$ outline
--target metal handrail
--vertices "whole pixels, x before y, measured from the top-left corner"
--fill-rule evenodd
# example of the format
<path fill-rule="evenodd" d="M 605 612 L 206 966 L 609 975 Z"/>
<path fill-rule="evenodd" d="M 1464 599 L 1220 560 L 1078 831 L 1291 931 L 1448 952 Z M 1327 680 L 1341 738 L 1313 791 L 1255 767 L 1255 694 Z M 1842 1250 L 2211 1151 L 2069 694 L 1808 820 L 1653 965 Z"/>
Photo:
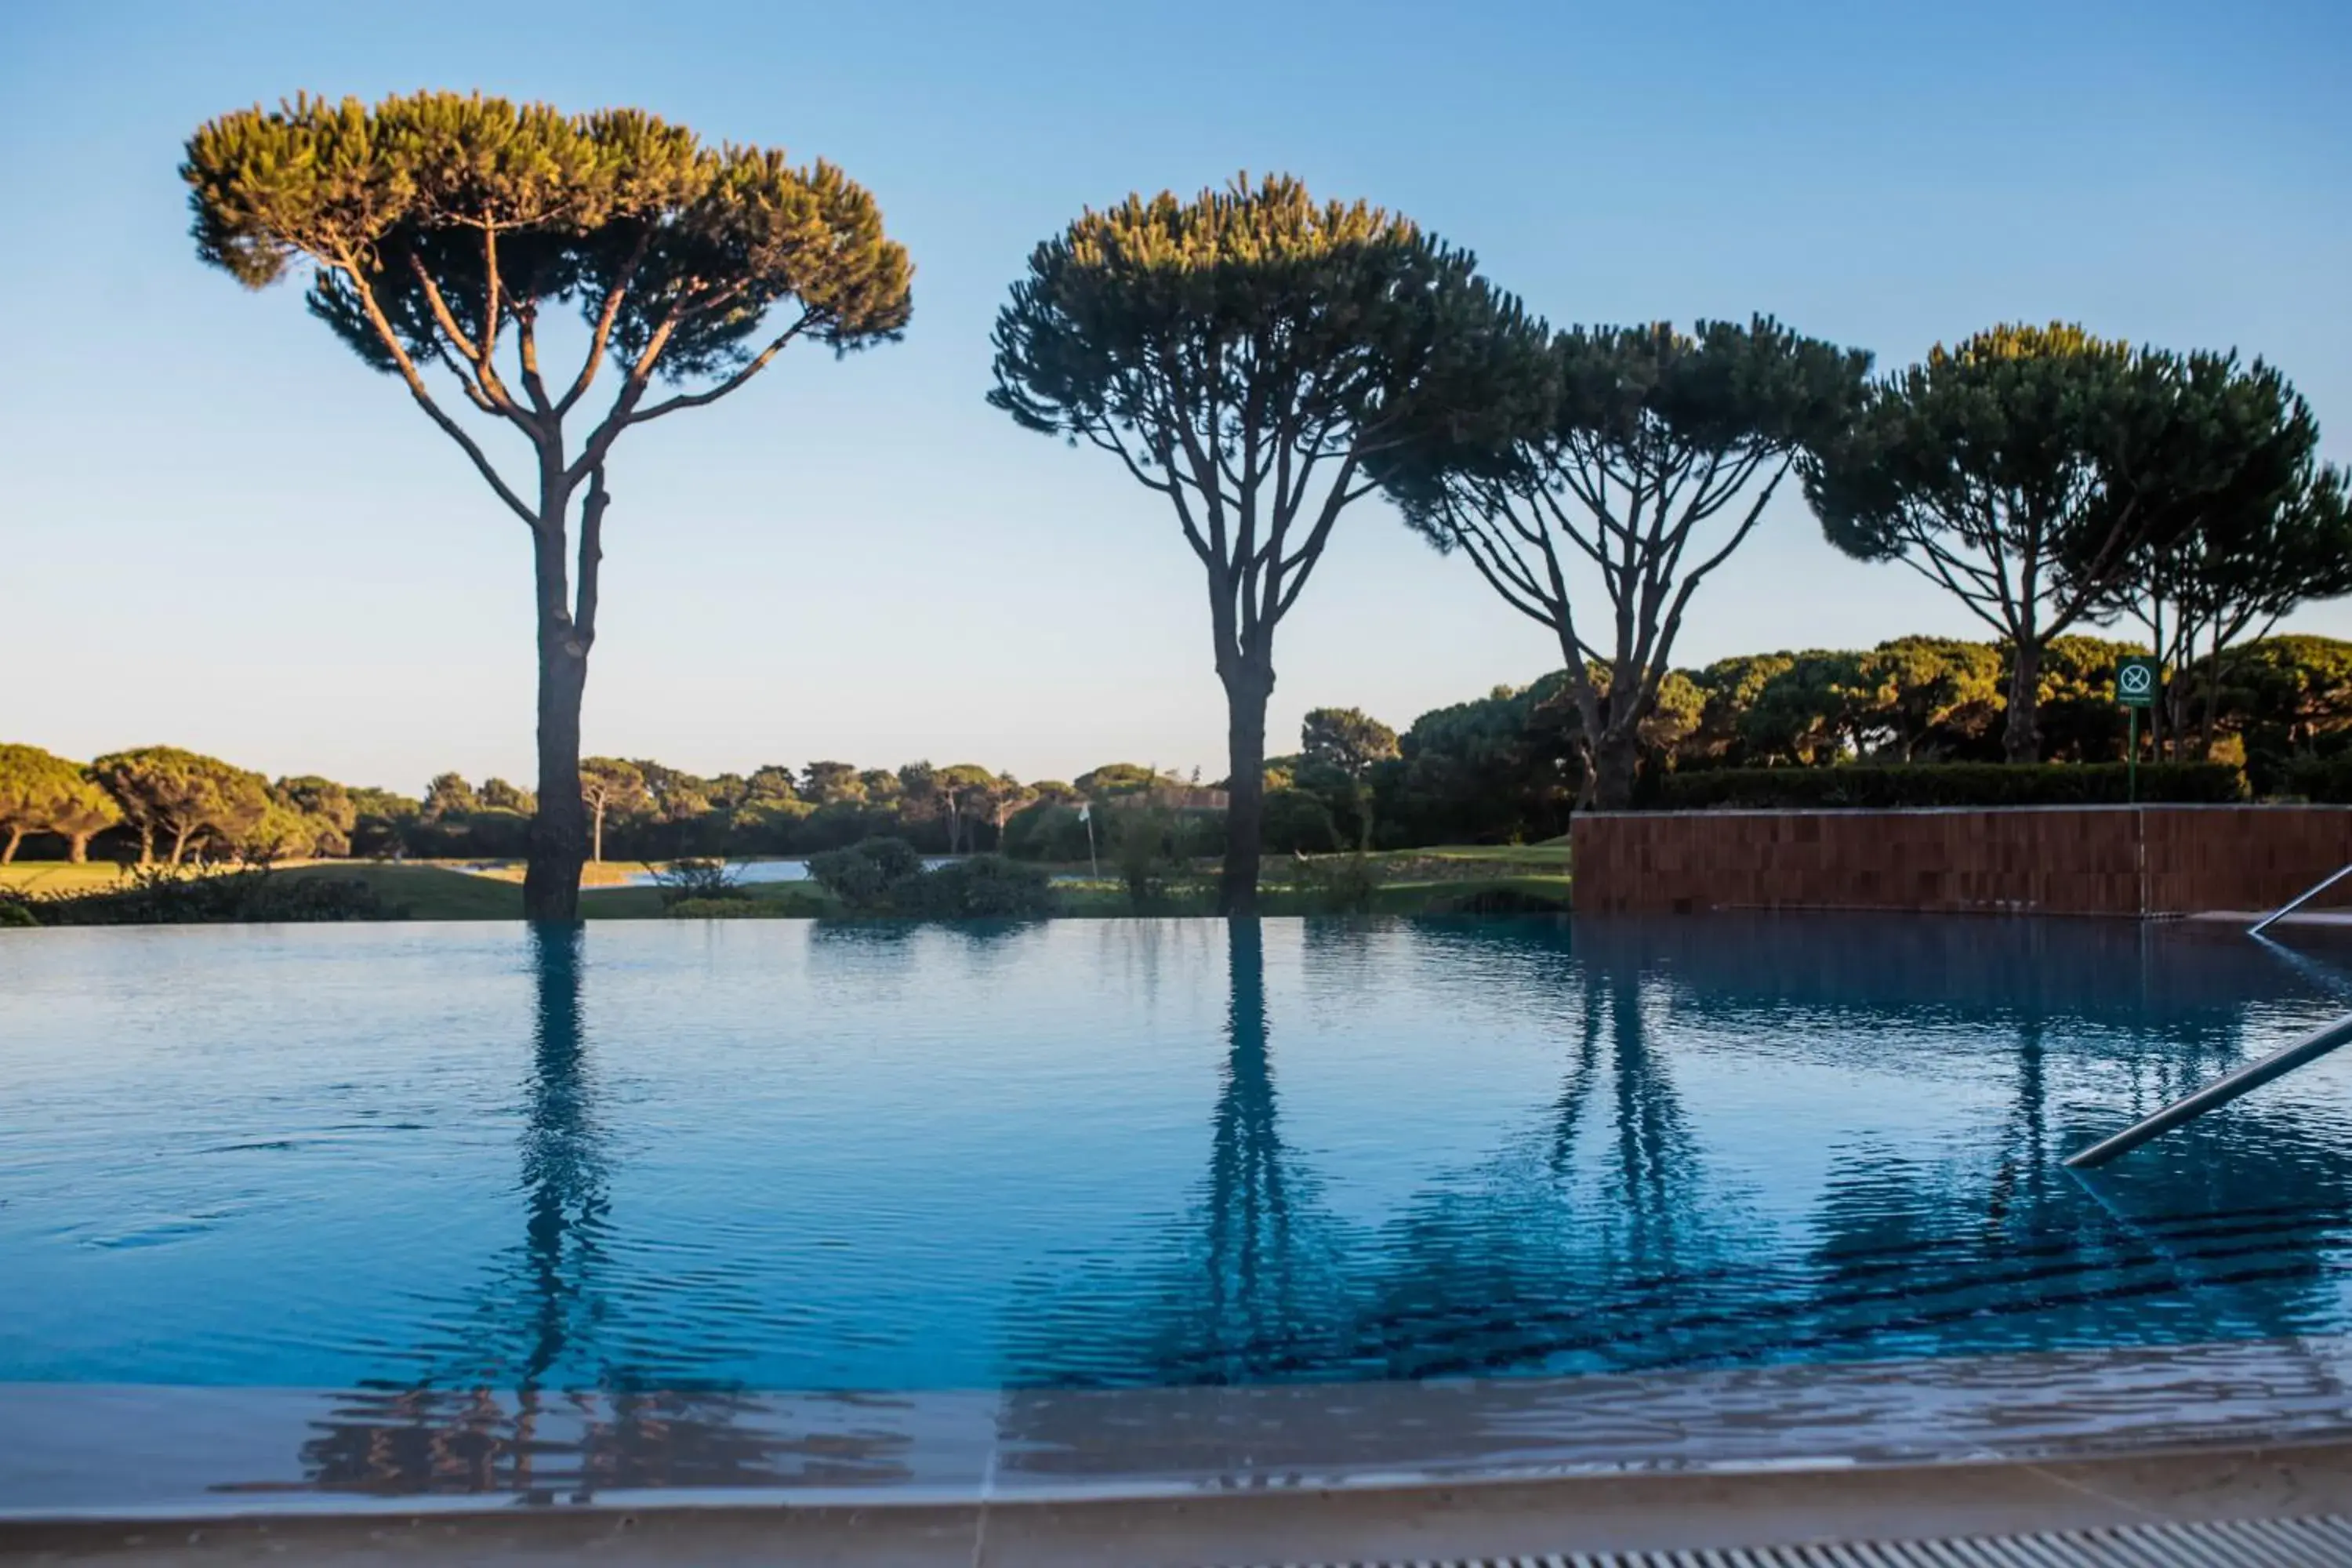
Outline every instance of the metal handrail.
<path fill-rule="evenodd" d="M 2352 1014 L 2347 1014 L 2275 1052 L 2235 1070 L 2133 1124 L 2125 1130 L 2065 1159 L 2067 1168 L 2090 1169 L 2100 1165 L 2304 1064 L 2352 1041 Z"/>
<path fill-rule="evenodd" d="M 2247 934 L 2258 935 L 2273 923 L 2303 906 L 2322 892 L 2352 873 L 2352 864 L 2347 864 L 2284 905 L 2273 911 L 2250 928 Z"/>

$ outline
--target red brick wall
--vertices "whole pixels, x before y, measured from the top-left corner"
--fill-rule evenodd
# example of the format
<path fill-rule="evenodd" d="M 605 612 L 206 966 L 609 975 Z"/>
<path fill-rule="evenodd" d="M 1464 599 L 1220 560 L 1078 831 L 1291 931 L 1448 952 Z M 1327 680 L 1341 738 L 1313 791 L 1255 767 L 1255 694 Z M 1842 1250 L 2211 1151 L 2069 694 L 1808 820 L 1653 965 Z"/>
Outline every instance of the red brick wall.
<path fill-rule="evenodd" d="M 2268 910 L 2352 860 L 2352 806 L 2158 805 L 1883 811 L 1728 811 L 1578 815 L 1572 822 L 1574 905 L 1587 912 L 1662 912 L 1727 908 L 1798 908 L 2126 914 Z"/>

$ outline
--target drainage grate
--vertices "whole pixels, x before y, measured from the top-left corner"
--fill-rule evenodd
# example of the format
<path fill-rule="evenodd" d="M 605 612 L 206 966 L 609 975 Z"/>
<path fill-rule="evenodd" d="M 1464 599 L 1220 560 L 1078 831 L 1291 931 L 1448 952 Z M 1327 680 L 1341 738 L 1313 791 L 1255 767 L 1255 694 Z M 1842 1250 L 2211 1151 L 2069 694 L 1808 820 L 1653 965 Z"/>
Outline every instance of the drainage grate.
<path fill-rule="evenodd" d="M 1583 1553 L 1324 1565 L 1318 1568 L 2352 1568 L 2352 1519 L 2332 1517 L 2142 1525 L 1956 1539 L 1590 1554 Z"/>

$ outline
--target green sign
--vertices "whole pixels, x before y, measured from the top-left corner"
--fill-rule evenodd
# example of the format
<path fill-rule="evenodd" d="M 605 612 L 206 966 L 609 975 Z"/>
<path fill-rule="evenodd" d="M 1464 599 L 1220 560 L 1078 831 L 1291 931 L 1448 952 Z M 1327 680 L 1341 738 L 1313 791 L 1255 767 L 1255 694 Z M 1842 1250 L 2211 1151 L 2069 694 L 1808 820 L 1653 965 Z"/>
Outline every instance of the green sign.
<path fill-rule="evenodd" d="M 2119 660 L 2116 677 L 2115 700 L 2120 704 L 2134 708 L 2147 708 L 2155 704 L 2161 685 L 2158 662 L 2154 658 L 2136 657 Z"/>

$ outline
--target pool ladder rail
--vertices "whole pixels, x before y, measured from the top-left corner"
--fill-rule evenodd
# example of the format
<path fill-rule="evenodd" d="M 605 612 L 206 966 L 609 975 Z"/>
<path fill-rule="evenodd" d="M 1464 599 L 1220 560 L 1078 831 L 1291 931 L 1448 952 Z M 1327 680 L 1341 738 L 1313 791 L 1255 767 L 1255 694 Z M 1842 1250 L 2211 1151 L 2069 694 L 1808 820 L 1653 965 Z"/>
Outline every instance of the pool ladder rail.
<path fill-rule="evenodd" d="M 2347 864 L 2284 905 L 2273 910 L 2249 928 L 2247 934 L 2259 936 L 2272 924 L 2302 907 L 2321 893 L 2352 874 L 2352 864 Z"/>
<path fill-rule="evenodd" d="M 2347 1014 L 2263 1058 L 2246 1065 L 2168 1105 L 2117 1133 L 2066 1158 L 2063 1164 L 2071 1169 L 2094 1169 L 2310 1061 L 2326 1055 L 2352 1039 L 2352 1014 Z M 2249 927 L 2247 935 L 2259 938 L 2267 928 L 2352 874 L 2352 864 L 2346 865 Z"/>

